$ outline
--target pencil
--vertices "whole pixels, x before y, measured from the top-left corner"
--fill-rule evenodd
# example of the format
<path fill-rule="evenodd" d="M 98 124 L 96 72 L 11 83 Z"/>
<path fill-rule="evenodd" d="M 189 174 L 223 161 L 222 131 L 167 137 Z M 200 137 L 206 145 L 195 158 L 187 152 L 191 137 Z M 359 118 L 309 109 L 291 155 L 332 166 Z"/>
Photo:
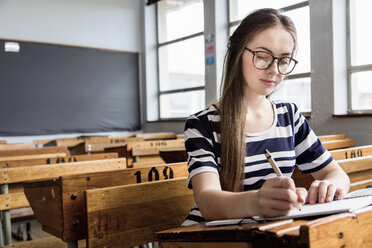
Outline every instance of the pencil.
<path fill-rule="evenodd" d="M 279 168 L 276 164 L 269 151 L 266 148 L 265 153 L 265 155 L 270 164 L 278 177 L 282 177 L 283 176 Z"/>

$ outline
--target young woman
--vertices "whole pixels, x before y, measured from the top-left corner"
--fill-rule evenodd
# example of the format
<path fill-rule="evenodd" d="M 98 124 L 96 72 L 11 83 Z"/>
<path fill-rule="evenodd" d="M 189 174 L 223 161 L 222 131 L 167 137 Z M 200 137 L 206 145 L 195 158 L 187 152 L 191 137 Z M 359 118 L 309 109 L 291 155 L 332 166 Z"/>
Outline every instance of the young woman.
<path fill-rule="evenodd" d="M 189 117 L 185 126 L 185 145 L 188 153 L 189 187 L 193 189 L 196 203 L 183 225 L 188 225 L 209 220 L 236 218 L 243 218 L 253 216 L 273 217 L 285 215 L 293 208 L 298 208 L 306 202 L 312 204 L 332 201 L 334 197 L 341 198 L 348 192 L 350 183 L 348 177 L 318 139 L 294 103 L 283 101 L 272 101 L 268 98 L 283 80 L 284 76 L 292 72 L 297 62 L 293 57 L 296 47 L 296 30 L 291 20 L 275 9 L 261 9 L 252 13 L 245 18 L 230 38 L 225 59 L 225 70 L 221 98 L 218 103 Z M 296 187 L 291 178 L 295 165 L 304 173 L 310 173 L 315 179 L 308 190 Z M 278 178 L 265 156 L 265 149 L 269 150 L 284 176 Z"/>

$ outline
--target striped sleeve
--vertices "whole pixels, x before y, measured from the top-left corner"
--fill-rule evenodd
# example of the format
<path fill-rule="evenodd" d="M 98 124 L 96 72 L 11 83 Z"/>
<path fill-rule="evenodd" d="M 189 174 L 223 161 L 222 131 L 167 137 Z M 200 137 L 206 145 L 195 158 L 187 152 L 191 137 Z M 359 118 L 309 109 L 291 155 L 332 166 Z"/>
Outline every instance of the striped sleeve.
<path fill-rule="evenodd" d="M 311 128 L 306 119 L 300 112 L 295 104 L 291 104 L 293 114 L 295 142 L 296 162 L 300 170 L 304 173 L 311 173 L 317 171 L 321 169 L 330 163 L 333 159 L 332 155 L 330 154 L 322 144 Z"/>
<path fill-rule="evenodd" d="M 188 182 L 188 186 L 191 190 L 192 187 L 191 182 L 192 177 L 198 174 L 205 172 L 212 172 L 218 174 L 218 167 L 216 161 L 216 157 L 213 151 L 213 131 L 209 127 L 207 119 L 206 120 L 202 120 L 195 115 L 191 115 L 186 121 L 184 135 L 185 133 L 185 144 L 186 150 L 188 154 L 188 169 L 189 173 Z"/>

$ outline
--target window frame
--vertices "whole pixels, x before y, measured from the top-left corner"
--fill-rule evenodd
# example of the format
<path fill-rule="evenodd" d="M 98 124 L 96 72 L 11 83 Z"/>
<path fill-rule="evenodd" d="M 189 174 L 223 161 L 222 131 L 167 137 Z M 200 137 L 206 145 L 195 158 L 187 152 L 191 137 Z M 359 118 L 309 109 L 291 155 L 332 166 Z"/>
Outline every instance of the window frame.
<path fill-rule="evenodd" d="M 159 49 L 162 47 L 180 42 L 194 38 L 199 36 L 203 36 L 203 41 L 204 39 L 204 26 L 202 32 L 200 32 L 185 36 L 175 39 L 164 42 L 159 42 L 159 28 L 158 23 L 159 25 L 158 14 L 158 4 L 156 4 L 156 29 L 157 27 L 156 34 L 156 45 L 157 67 L 157 90 L 158 112 L 158 116 L 157 120 L 160 121 L 177 120 L 175 121 L 180 120 L 184 121 L 187 117 L 187 116 L 183 117 L 163 118 L 161 116 L 161 103 L 160 99 L 162 95 L 164 95 L 176 93 L 181 93 L 194 91 L 203 90 L 204 90 L 205 93 L 205 79 L 204 81 L 204 85 L 202 86 L 193 87 L 189 87 L 171 90 L 160 90 L 160 74 Z M 203 8 L 204 6 L 204 0 L 202 0 L 203 2 Z"/>
<path fill-rule="evenodd" d="M 347 53 L 346 55 L 347 59 L 347 99 L 348 103 L 347 105 L 348 111 L 347 109 L 348 114 L 354 115 L 356 114 L 360 115 L 367 114 L 372 114 L 372 108 L 368 110 L 356 110 L 352 109 L 352 74 L 358 72 L 364 72 L 371 71 L 372 73 L 372 64 L 355 65 L 353 66 L 351 61 L 352 59 L 351 38 L 351 3 L 349 3 L 353 0 L 347 0 L 346 3 L 346 21 Z"/>

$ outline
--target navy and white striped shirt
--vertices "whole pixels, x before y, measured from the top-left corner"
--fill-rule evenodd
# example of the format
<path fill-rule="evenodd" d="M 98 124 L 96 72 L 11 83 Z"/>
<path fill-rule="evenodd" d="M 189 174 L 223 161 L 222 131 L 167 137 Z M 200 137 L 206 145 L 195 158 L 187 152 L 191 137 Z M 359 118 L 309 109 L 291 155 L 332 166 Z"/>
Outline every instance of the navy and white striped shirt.
<path fill-rule="evenodd" d="M 334 159 L 331 155 L 324 147 L 311 129 L 306 120 L 294 103 L 282 101 L 272 101 L 275 119 L 272 126 L 267 130 L 257 133 L 246 133 L 245 140 L 247 146 L 245 159 L 244 180 L 244 191 L 250 190 L 259 189 L 267 178 L 277 177 L 266 158 L 264 150 L 268 149 L 279 167 L 284 176 L 291 177 L 296 165 L 304 173 L 309 173 L 317 171 L 329 164 Z M 193 176 L 205 172 L 212 172 L 219 175 L 220 159 L 220 133 L 219 124 L 220 118 L 219 111 L 214 104 L 208 108 L 189 117 L 186 122 L 185 127 L 185 144 L 188 155 L 188 168 L 189 172 L 188 187 L 192 188 L 191 180 Z M 205 221 L 198 208 L 195 204 L 183 225 L 189 225 Z"/>

